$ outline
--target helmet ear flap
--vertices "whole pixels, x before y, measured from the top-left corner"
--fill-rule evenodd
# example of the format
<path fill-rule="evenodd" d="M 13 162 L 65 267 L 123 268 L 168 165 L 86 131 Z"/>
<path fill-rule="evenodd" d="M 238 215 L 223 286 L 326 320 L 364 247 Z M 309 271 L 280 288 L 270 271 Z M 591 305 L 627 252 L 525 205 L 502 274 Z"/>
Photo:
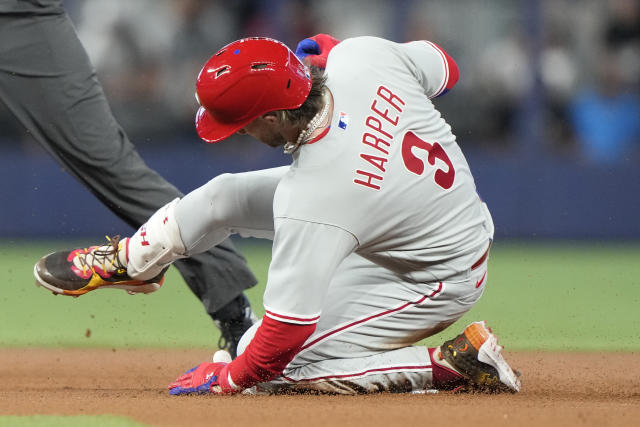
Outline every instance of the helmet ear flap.
<path fill-rule="evenodd" d="M 236 41 L 222 48 L 209 59 L 200 72 L 196 84 L 196 99 L 205 111 L 199 111 L 196 117 L 196 128 L 200 137 L 208 142 L 217 142 L 227 137 L 264 113 L 277 110 L 298 108 L 305 102 L 311 88 L 311 75 L 306 67 L 289 48 L 276 40 L 265 38 L 249 38 Z"/>

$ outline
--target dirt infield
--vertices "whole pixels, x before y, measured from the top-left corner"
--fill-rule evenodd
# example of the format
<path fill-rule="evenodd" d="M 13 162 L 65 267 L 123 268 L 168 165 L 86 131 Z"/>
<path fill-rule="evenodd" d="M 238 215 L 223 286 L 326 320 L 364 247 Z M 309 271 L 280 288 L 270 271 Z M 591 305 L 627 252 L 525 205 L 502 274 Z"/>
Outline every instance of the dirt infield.
<path fill-rule="evenodd" d="M 311 396 L 199 396 L 173 397 L 168 395 L 166 385 L 186 368 L 209 359 L 211 352 L 202 350 L 119 350 L 47 349 L 1 349 L 0 354 L 0 415 L 82 415 L 101 414 L 124 415 L 143 423 L 162 426 L 288 426 L 411 426 L 446 425 L 487 426 L 606 426 L 635 425 L 640 417 L 640 354 L 508 353 L 508 360 L 523 372 L 523 391 L 516 395 L 454 395 L 447 393 L 431 395 Z"/>

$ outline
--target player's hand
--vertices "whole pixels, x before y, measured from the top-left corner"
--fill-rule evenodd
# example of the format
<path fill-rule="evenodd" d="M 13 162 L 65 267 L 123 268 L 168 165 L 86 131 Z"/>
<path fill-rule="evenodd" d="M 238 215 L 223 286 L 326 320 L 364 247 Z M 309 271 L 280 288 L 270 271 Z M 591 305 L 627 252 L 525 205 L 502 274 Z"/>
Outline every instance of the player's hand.
<path fill-rule="evenodd" d="M 223 370 L 225 375 L 227 370 L 224 369 L 227 363 L 203 363 L 184 373 L 168 386 L 171 395 L 196 394 L 204 394 L 208 393 L 217 394 L 222 394 L 226 392 L 220 384 L 219 379 Z"/>
<path fill-rule="evenodd" d="M 307 66 L 314 66 L 323 69 L 326 67 L 327 57 L 332 48 L 341 41 L 327 34 L 319 34 L 317 35 L 303 40 L 298 43 L 295 53 Z"/>

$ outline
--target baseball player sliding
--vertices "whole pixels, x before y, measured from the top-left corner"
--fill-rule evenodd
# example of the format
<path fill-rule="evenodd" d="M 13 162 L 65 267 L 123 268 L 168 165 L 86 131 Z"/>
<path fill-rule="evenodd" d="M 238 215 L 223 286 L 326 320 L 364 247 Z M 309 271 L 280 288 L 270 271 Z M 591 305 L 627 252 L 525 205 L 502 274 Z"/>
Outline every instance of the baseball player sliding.
<path fill-rule="evenodd" d="M 487 260 L 494 227 L 487 206 L 479 199 L 469 167 L 447 123 L 429 100 L 453 88 L 458 79 L 458 68 L 450 56 L 436 44 L 424 41 L 401 44 L 374 37 L 358 37 L 339 42 L 325 34 L 300 42 L 297 52 L 311 68 L 280 42 L 264 38 L 248 38 L 231 43 L 214 54 L 198 75 L 196 96 L 201 106 L 196 117 L 197 132 L 206 142 L 219 142 L 234 133 L 248 134 L 266 144 L 293 153 L 291 166 L 238 174 L 222 174 L 191 193 L 162 207 L 130 238 L 112 240 L 108 245 L 51 254 L 39 261 L 34 270 L 39 283 L 54 291 L 73 282 L 75 288 L 117 287 L 133 292 L 151 292 L 160 286 L 165 269 L 174 261 L 205 250 L 233 234 L 273 239 L 273 250 L 264 299 L 265 317 L 243 336 L 236 360 L 201 364 L 177 378 L 169 387 L 171 394 L 207 393 L 226 394 L 252 389 L 271 392 L 314 391 L 351 394 L 384 391 L 401 392 L 459 388 L 518 392 L 521 383 L 503 357 L 496 337 L 484 322 L 473 322 L 459 335 L 435 348 L 412 345 L 452 325 L 479 300 L 487 283 Z"/>

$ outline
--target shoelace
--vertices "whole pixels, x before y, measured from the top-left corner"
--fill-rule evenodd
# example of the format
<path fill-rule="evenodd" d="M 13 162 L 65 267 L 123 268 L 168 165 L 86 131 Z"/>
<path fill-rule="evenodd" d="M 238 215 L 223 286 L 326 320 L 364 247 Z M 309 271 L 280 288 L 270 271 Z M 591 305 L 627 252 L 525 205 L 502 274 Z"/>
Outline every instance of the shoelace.
<path fill-rule="evenodd" d="M 115 271 L 118 273 L 122 273 L 126 272 L 126 268 L 120 261 L 118 255 L 120 248 L 120 236 L 118 235 L 111 237 L 105 236 L 109 244 L 104 246 L 95 247 L 95 249 L 87 248 L 83 251 L 78 251 L 75 258 L 79 261 L 83 274 L 90 270 L 95 272 L 95 267 L 101 267 L 103 273 L 108 273 L 111 271 Z"/>

